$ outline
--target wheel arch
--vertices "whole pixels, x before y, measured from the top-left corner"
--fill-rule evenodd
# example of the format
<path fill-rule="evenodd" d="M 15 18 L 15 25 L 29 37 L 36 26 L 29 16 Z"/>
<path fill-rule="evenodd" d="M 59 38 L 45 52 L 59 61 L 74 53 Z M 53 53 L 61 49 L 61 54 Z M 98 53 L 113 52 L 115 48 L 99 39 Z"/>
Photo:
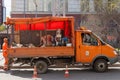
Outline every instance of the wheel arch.
<path fill-rule="evenodd" d="M 31 63 L 31 65 L 35 65 L 36 62 L 40 60 L 45 61 L 48 65 L 52 64 L 51 60 L 47 57 L 34 57 L 36 58 L 32 58 Z"/>
<path fill-rule="evenodd" d="M 105 56 L 97 56 L 94 60 L 93 58 L 92 65 L 94 64 L 96 60 L 101 59 L 103 59 L 107 61 L 108 62 L 109 62 L 109 58 Z"/>

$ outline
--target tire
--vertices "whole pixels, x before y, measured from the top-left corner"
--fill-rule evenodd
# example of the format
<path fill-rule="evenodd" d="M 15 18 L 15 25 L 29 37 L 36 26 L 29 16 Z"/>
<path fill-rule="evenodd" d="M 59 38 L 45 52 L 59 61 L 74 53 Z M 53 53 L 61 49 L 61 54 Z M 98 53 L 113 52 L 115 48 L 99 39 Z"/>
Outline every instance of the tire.
<path fill-rule="evenodd" d="M 37 71 L 39 74 L 43 74 L 47 72 L 48 68 L 48 66 L 46 62 L 44 61 L 39 61 L 36 63 Z"/>
<path fill-rule="evenodd" d="M 99 59 L 95 61 L 93 65 L 93 69 L 97 72 L 103 72 L 107 71 L 108 67 L 107 61 L 103 59 Z"/>

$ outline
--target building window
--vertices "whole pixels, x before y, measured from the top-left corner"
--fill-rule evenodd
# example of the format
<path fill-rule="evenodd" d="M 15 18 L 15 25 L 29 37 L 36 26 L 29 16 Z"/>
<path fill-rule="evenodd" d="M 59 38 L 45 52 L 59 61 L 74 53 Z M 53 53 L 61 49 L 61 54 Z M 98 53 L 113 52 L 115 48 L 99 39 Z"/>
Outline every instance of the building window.
<path fill-rule="evenodd" d="M 29 7 L 29 11 L 36 11 L 36 7 L 37 7 L 37 11 L 51 11 L 51 0 L 29 0 L 29 5 L 28 3 Z"/>
<path fill-rule="evenodd" d="M 16 0 L 14 6 L 14 11 L 24 11 L 24 6 L 23 3 L 24 5 L 24 0 Z M 22 5 L 21 6 L 21 4 L 22 4 Z"/>
<path fill-rule="evenodd" d="M 89 0 L 81 0 L 81 12 L 89 12 Z"/>
<path fill-rule="evenodd" d="M 51 2 L 52 0 L 14 0 L 13 2 L 15 3 L 12 5 L 12 11 L 24 11 L 25 8 L 25 11 L 36 11 L 37 10 L 37 11 L 51 11 Z M 24 3 L 24 1 L 26 2 Z M 25 4 L 25 5 L 24 5 Z"/>
<path fill-rule="evenodd" d="M 37 11 L 35 10 L 39 11 L 43 11 L 43 5 L 44 7 L 43 0 L 29 0 L 29 4 L 27 5 L 29 5 L 28 10 L 31 11 Z"/>
<path fill-rule="evenodd" d="M 68 12 L 80 12 L 80 1 L 82 0 L 68 0 Z"/>
<path fill-rule="evenodd" d="M 44 10 L 42 11 L 51 11 L 51 1 L 53 0 L 44 0 L 43 5 L 44 3 Z"/>

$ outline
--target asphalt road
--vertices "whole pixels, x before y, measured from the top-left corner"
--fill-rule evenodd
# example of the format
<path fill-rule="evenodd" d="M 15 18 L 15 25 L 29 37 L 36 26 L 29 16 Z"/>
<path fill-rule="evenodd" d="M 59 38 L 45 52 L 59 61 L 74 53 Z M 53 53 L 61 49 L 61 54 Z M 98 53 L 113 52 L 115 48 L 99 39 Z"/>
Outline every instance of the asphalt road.
<path fill-rule="evenodd" d="M 38 77 L 39 79 L 36 80 L 40 80 L 41 77 L 42 80 L 120 80 L 120 68 L 119 66 L 117 67 L 109 67 L 109 70 L 107 72 L 103 73 L 97 73 L 95 72 L 90 69 L 84 69 L 80 68 L 70 69 L 69 72 L 70 75 L 69 78 L 65 78 L 64 75 L 65 71 L 60 69 L 61 68 L 57 69 L 51 69 L 45 74 L 38 74 Z M 0 70 L 0 80 L 35 80 L 33 79 L 32 79 L 33 73 L 33 69 L 12 69 L 12 70 L 5 72 L 4 70 Z M 0 52 L 0 58 L 1 60 L 0 61 L 0 65 L 2 65 L 4 61 L 4 59 L 3 59 L 2 58 L 2 54 Z"/>
<path fill-rule="evenodd" d="M 111 68 L 113 69 L 109 69 L 109 71 L 104 73 L 98 73 L 94 72 L 90 69 L 86 69 L 78 70 L 80 69 L 76 70 L 69 70 L 70 76 L 69 78 L 64 78 L 64 71 L 58 71 L 58 70 L 56 71 L 50 70 L 45 74 L 38 74 L 38 77 L 41 78 L 43 79 L 41 80 L 120 80 L 120 68 Z M 0 70 L 0 80 L 34 80 L 32 79 L 33 71 L 34 70 L 13 70 L 6 72 L 2 70 Z M 38 80 L 40 80 L 39 78 Z"/>

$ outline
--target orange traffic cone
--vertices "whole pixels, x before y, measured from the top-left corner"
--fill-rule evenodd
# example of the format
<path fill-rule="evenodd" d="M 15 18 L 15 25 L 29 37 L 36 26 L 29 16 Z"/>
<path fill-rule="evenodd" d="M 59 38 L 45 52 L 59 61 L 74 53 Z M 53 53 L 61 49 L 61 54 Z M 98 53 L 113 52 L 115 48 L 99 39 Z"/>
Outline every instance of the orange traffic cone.
<path fill-rule="evenodd" d="M 66 64 L 66 68 L 64 77 L 66 78 L 70 77 L 69 76 L 68 66 Z"/>
<path fill-rule="evenodd" d="M 35 65 L 34 67 L 33 78 L 32 76 L 33 80 L 42 80 L 42 78 L 38 78 L 37 69 L 37 67 Z"/>
<path fill-rule="evenodd" d="M 33 77 L 31 77 L 35 80 L 37 80 L 38 76 L 37 73 L 37 69 L 35 65 L 34 68 Z"/>

